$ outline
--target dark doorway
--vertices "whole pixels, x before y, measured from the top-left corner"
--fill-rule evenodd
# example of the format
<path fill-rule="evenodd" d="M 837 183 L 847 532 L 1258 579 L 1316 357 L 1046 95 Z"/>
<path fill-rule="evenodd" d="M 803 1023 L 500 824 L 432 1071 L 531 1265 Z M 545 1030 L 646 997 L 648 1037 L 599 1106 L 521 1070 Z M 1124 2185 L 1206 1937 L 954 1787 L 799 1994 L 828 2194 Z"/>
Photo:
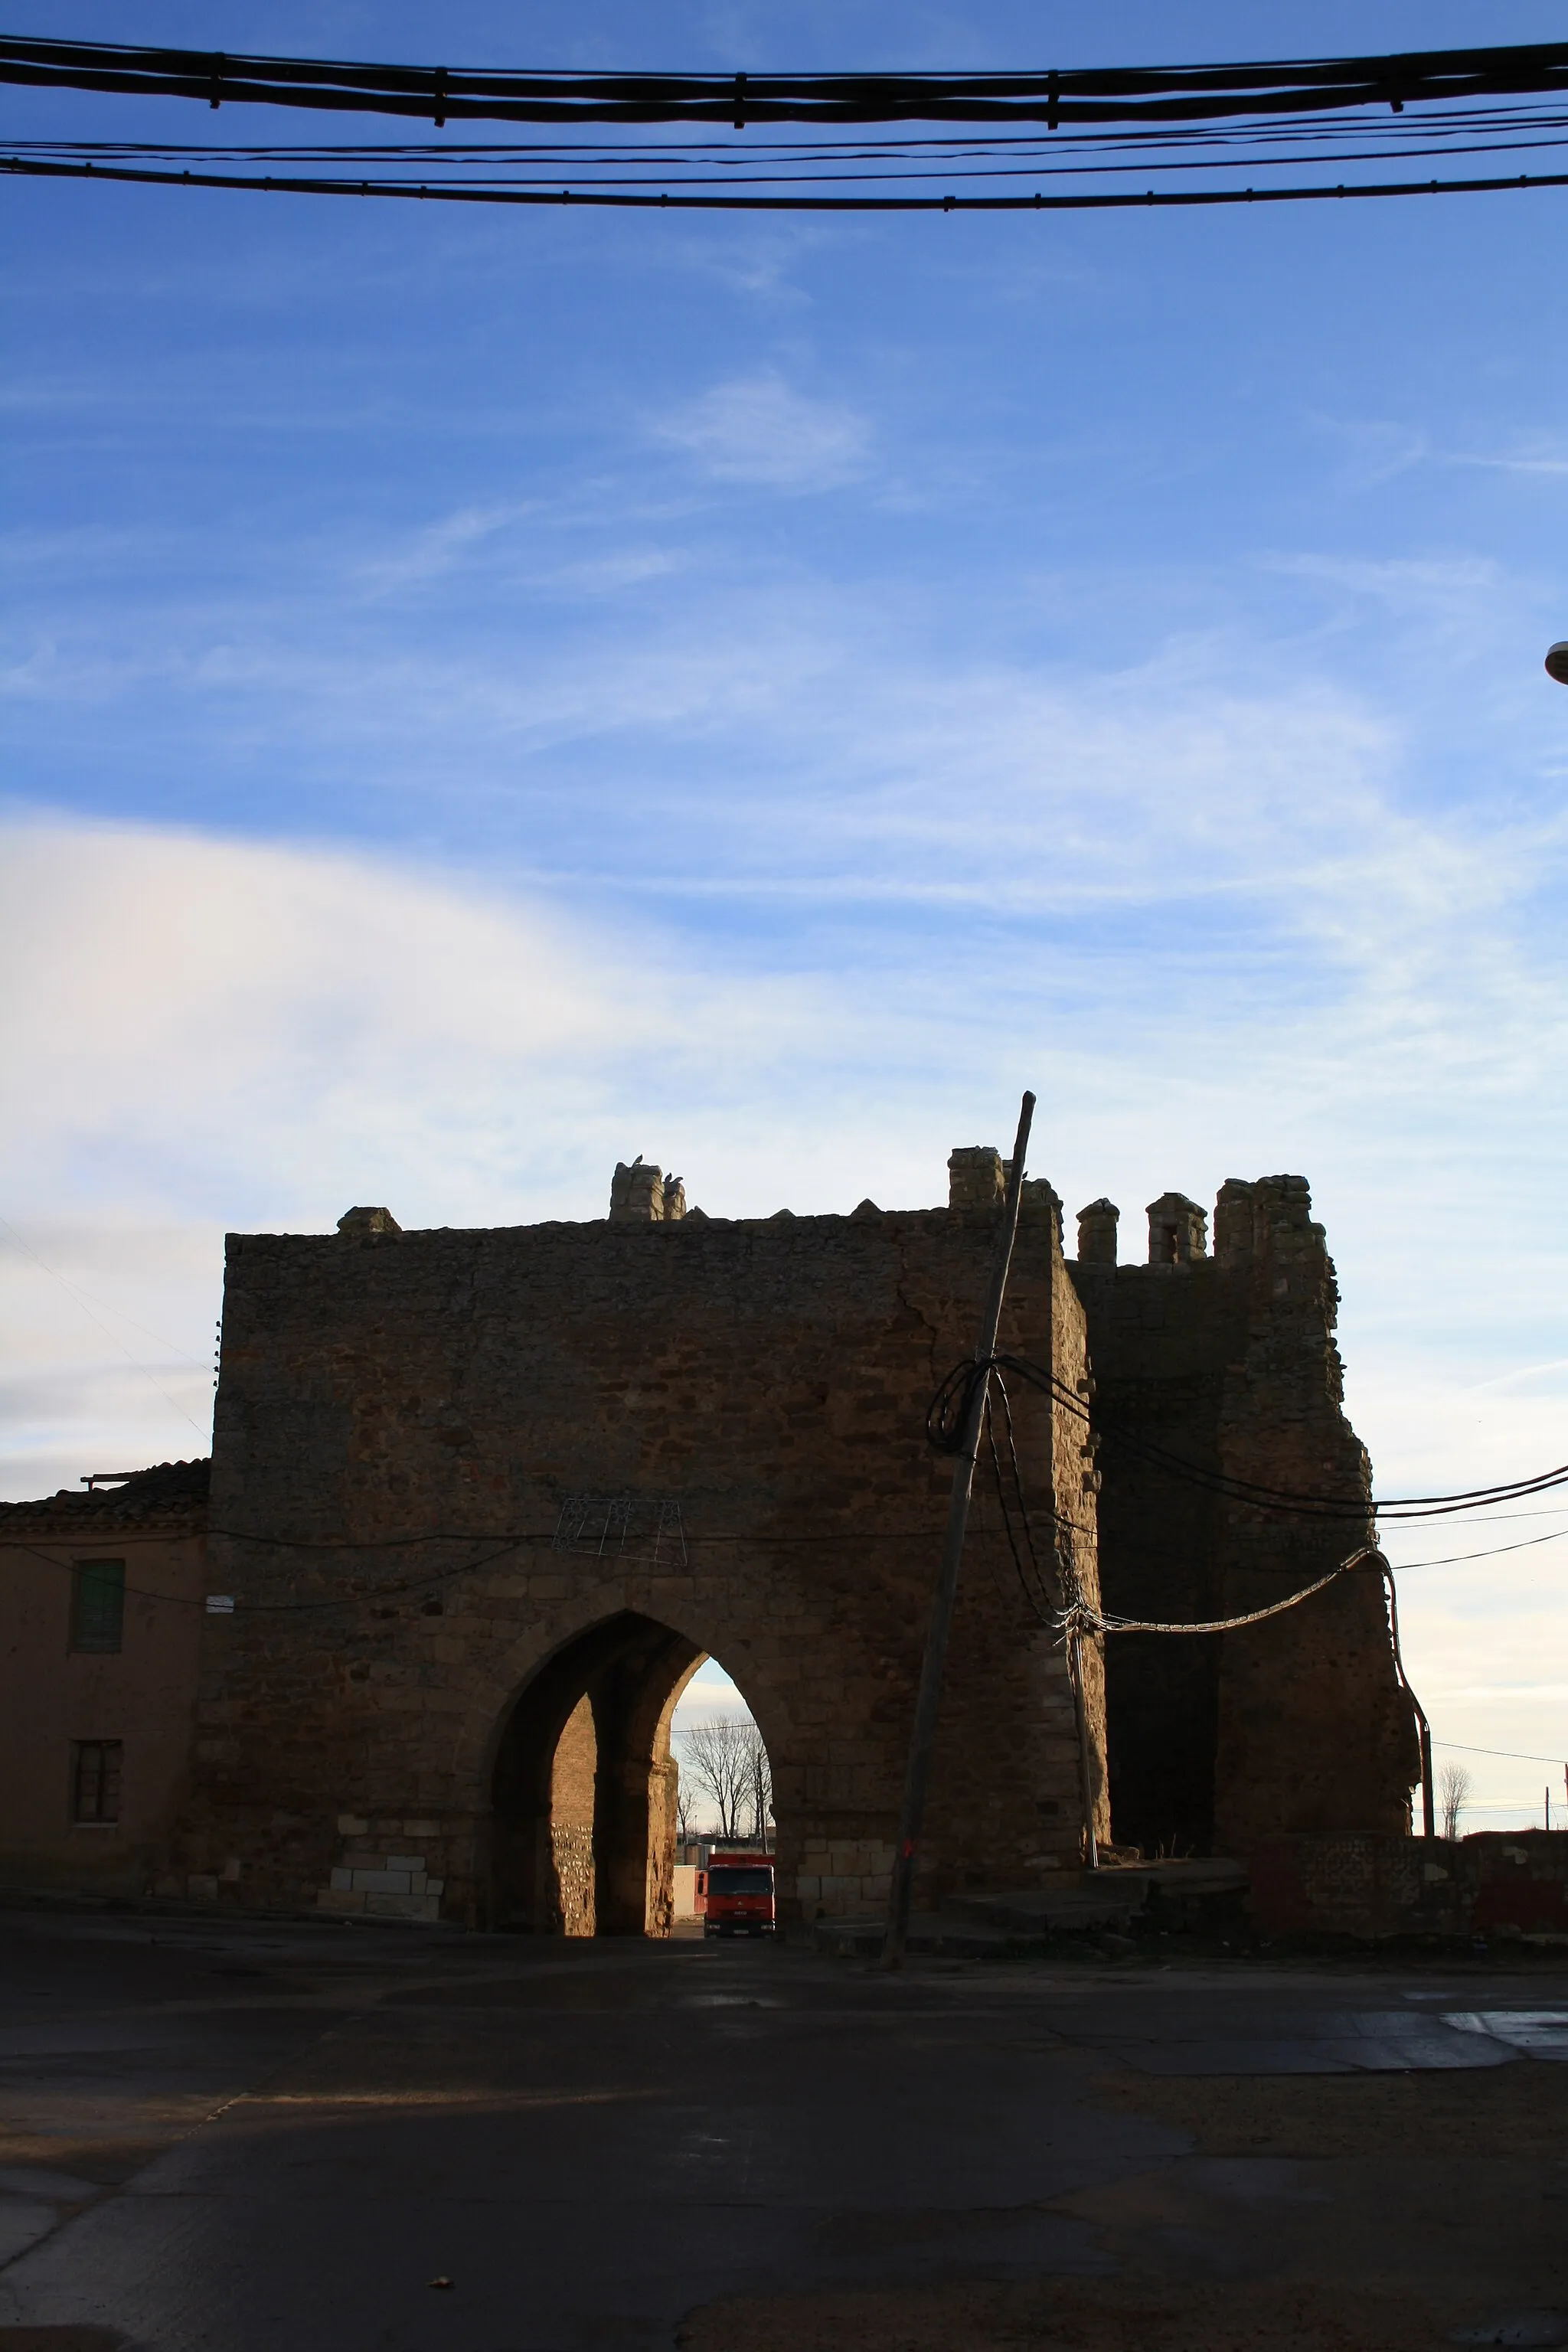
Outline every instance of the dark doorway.
<path fill-rule="evenodd" d="M 1202 1622 L 1223 1615 L 1218 1508 L 1213 1495 L 1193 1480 L 1173 1478 L 1158 1460 L 1120 1441 L 1121 1431 L 1136 1426 L 1183 1462 L 1214 1465 L 1213 1413 L 1208 1391 L 1188 1383 L 1122 1383 L 1102 1379 L 1097 1410 L 1102 1484 L 1097 1512 L 1101 1606 L 1117 1615 L 1161 1622 Z M 1108 1771 L 1113 1840 L 1150 1856 L 1209 1853 L 1213 1847 L 1221 1635 L 1113 1633 L 1105 1638 Z"/>
<path fill-rule="evenodd" d="M 1108 1767 L 1113 1837 L 1118 1844 L 1138 1846 L 1146 1856 L 1207 1853 L 1213 1838 L 1220 1640 L 1219 1636 L 1170 1636 L 1116 1633 L 1105 1642 Z"/>

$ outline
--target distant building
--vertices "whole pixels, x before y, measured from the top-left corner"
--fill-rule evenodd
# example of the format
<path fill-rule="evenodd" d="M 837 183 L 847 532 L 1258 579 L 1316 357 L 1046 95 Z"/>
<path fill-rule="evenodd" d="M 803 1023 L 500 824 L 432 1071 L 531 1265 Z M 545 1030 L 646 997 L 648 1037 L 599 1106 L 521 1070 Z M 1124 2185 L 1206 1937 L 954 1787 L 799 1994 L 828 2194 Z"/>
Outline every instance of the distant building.
<path fill-rule="evenodd" d="M 202 1626 L 205 1616 L 208 1463 L 169 1464 L 113 1483 L 28 1504 L 0 1506 L 0 1867 L 13 1883 L 139 1893 L 167 1874 L 176 1822 L 189 1800 Z"/>
<path fill-rule="evenodd" d="M 672 1919 L 677 1924 L 700 1919 L 706 1913 L 707 1864 L 685 1861 L 678 1858 L 672 1871 Z"/>

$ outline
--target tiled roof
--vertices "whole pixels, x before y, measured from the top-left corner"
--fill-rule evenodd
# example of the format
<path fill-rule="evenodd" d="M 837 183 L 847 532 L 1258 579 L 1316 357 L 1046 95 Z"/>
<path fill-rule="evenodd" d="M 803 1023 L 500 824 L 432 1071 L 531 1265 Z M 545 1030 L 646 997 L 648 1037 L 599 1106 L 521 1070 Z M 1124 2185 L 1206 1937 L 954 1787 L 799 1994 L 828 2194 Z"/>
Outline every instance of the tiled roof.
<path fill-rule="evenodd" d="M 115 1528 L 172 1526 L 195 1532 L 205 1526 L 210 1475 L 210 1458 L 153 1465 L 120 1485 L 79 1491 L 64 1487 L 50 1498 L 0 1504 L 0 1543 L 9 1535 L 42 1529 L 74 1539 L 106 1535 Z"/>

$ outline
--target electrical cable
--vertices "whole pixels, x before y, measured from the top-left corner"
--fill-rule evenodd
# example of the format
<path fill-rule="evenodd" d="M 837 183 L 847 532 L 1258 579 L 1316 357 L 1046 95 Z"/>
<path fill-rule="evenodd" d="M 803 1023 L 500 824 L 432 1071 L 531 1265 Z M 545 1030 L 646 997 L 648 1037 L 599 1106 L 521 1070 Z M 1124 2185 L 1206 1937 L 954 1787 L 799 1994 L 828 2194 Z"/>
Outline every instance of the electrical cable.
<path fill-rule="evenodd" d="M 1255 1626 L 1292 1610 L 1361 1566 L 1375 1565 L 1386 1591 L 1390 1641 L 1395 1676 L 1409 1705 L 1417 1742 L 1426 1837 L 1436 1835 L 1433 1741 L 1429 1719 L 1408 1677 L 1403 1656 L 1394 1572 L 1376 1544 L 1364 1544 L 1310 1583 L 1271 1603 L 1215 1621 L 1152 1621 L 1110 1612 L 1086 1600 L 1078 1577 L 1075 1549 L 1061 1566 L 1062 1601 L 1047 1619 L 1067 1656 L 1070 1681 L 1080 1704 L 1083 1638 L 1114 1634 L 1214 1637 Z M 1067 1402 L 1086 1423 L 1091 1421 L 1087 1403 L 1050 1371 L 1018 1357 L 963 1360 L 939 1384 L 927 1409 L 927 1440 L 939 1451 L 956 1453 L 970 1421 L 977 1383 L 982 1394 L 983 1425 L 989 1433 L 998 1498 L 1021 1587 L 1040 1616 L 1013 1533 L 1003 1485 L 990 1408 L 991 1384 L 996 1381 L 1005 1401 L 1004 1370 L 1017 1370 L 1056 1402 Z M 1407 1517 L 1421 1504 L 1442 1512 L 1503 1492 L 1531 1491 L 1568 1475 L 1559 1470 L 1505 1489 L 1470 1490 L 1464 1496 L 1405 1499 Z M 1037 1560 L 1013 1431 L 1010 1405 L 1006 1407 L 1006 1425 L 1021 1523 L 1031 1560 Z M 1288 1490 L 1257 1488 L 1275 1499 L 1262 1507 L 1289 1508 Z M 1153 1448 L 1164 1456 L 1162 1466 L 1177 1475 L 1197 1468 Z M 1358 1516 L 1369 1516 L 1371 1504 L 1363 1497 Z M 1500 1553 L 1526 1546 L 1496 1547 Z M 1552 1535 L 1529 1541 L 1553 1541 Z"/>
<path fill-rule="evenodd" d="M 235 103 L 426 119 L 436 128 L 484 121 L 618 127 L 643 135 L 641 145 L 405 142 L 313 147 L 25 140 L 0 157 L 0 172 L 23 176 L 468 204 L 822 213 L 1095 210 L 1484 193 L 1568 184 L 1568 173 L 1237 187 L 1158 186 L 973 194 L 973 183 L 1179 172 L 1271 173 L 1301 157 L 1322 168 L 1499 153 L 1568 144 L 1568 43 L 1501 46 L 1330 58 L 1001 73 L 678 73 L 478 70 L 232 54 L 141 45 L 0 37 L 0 81 L 34 90 L 185 99 L 216 110 Z M 682 123 L 752 132 L 743 141 L 671 142 L 647 135 Z M 868 183 L 942 181 L 940 193 L 867 194 Z M 954 125 L 942 135 L 870 135 L 872 125 Z M 758 127 L 800 123 L 815 139 L 755 138 Z M 283 171 L 242 171 L 244 163 L 284 164 Z"/>
<path fill-rule="evenodd" d="M 1423 1569 L 1444 1565 L 1458 1564 L 1501 1556 L 1525 1549 L 1562 1540 L 1568 1537 L 1568 1529 L 1559 1529 L 1550 1534 L 1465 1554 L 1446 1556 L 1436 1559 L 1399 1563 L 1400 1569 Z"/>
<path fill-rule="evenodd" d="M 61 1286 L 89 1318 L 135 1369 L 141 1371 L 168 1405 L 202 1438 L 210 1436 L 168 1393 L 151 1369 L 132 1353 L 94 1311 L 85 1297 L 64 1276 L 46 1262 L 10 1222 L 0 1216 L 0 1223 L 40 1268 Z M 186 1361 L 201 1370 L 205 1369 L 195 1364 L 195 1360 L 186 1357 Z M 133 1328 L 145 1329 L 142 1326 L 133 1324 Z M 171 1348 L 173 1343 L 159 1342 Z M 148 1331 L 147 1336 L 158 1337 Z M 129 1322 L 133 1318 L 122 1318 Z"/>
<path fill-rule="evenodd" d="M 41 160 L 11 151 L 0 154 L 0 175 L 263 193 L 521 207 L 779 214 L 1033 213 L 1206 208 L 1307 202 L 1510 193 L 1568 187 L 1568 173 L 1388 182 L 1260 187 L 1033 194 L 911 195 L 711 194 L 664 189 L 656 194 L 592 185 L 544 189 L 375 180 L 168 170 Z"/>
<path fill-rule="evenodd" d="M 374 1603 L 384 1598 L 426 1590 L 479 1570 L 528 1544 L 526 1539 L 505 1542 L 478 1561 L 466 1562 L 453 1568 L 427 1571 L 417 1577 L 337 1595 L 320 1601 L 292 1601 L 282 1602 L 236 1601 L 237 1614 L 314 1612 L 331 1608 Z M 122 1588 L 125 1598 L 190 1608 L 208 1613 L 208 1596 L 162 1593 L 127 1584 Z M 79 1562 L 58 1559 L 21 1538 L 7 1536 L 0 1529 L 0 1548 L 23 1550 L 44 1563 L 73 1575 Z M 142 1540 L 179 1541 L 179 1534 L 166 1534 Z M 113 1540 L 124 1540 L 117 1531 Z"/>
<path fill-rule="evenodd" d="M 1568 1485 L 1568 1464 L 1496 1486 L 1446 1494 L 1388 1498 L 1314 1496 L 1242 1478 L 1190 1461 L 1148 1439 L 1136 1437 L 1125 1425 L 1101 1412 L 1098 1433 L 1175 1477 L 1244 1507 L 1318 1519 L 1364 1519 L 1373 1514 L 1415 1521 L 1467 1511 L 1489 1502 L 1520 1499 Z M 999 1369 L 1015 1372 L 1093 1428 L 1095 1420 L 1087 1399 L 1068 1389 L 1052 1370 L 1015 1355 L 996 1355 L 982 1365 L 970 1359 L 960 1360 L 939 1384 L 927 1408 L 927 1440 L 937 1452 L 953 1452 L 976 1384 Z"/>
<path fill-rule="evenodd" d="M 287 1551 L 334 1553 L 370 1552 L 380 1554 L 432 1543 L 487 1540 L 487 1531 L 466 1533 L 435 1530 L 418 1534 L 363 1539 L 316 1539 L 207 1526 L 189 1531 Z M 932 1539 L 941 1531 L 931 1527 L 795 1536 L 742 1531 L 710 1533 L 683 1531 L 687 1547 L 740 1545 L 783 1549 L 917 1543 Z M 122 1546 L 162 1543 L 177 1538 L 182 1530 L 141 1532 L 109 1521 L 99 1530 L 89 1521 L 53 1538 L 63 1546 L 89 1539 Z M 1397 1563 L 1399 1573 L 1505 1555 L 1530 1545 L 1510 1544 L 1456 1556 Z M 510 1548 L 557 1549 L 553 1532 L 522 1533 L 504 1539 Z M 24 1541 L 6 1533 L 5 1517 L 0 1517 L 0 1548 Z M 1080 1535 L 1089 1530 L 1056 1514 L 1058 1526 Z M 1291 1572 L 1260 1564 L 1253 1573 Z M 26 1511 L 35 1507 L 8 1504 L 0 1510 Z M 1531 1542 L 1557 1540 L 1566 1529 Z"/>
<path fill-rule="evenodd" d="M 1104 1634 L 1125 1633 L 1168 1634 L 1218 1634 L 1253 1625 L 1287 1612 L 1324 1589 L 1353 1568 L 1374 1562 L 1382 1569 L 1384 1565 L 1375 1547 L 1366 1546 L 1352 1553 L 1315 1581 L 1280 1600 L 1253 1611 L 1215 1621 L 1152 1621 L 1131 1618 L 1107 1612 L 1079 1599 L 1058 1613 L 1058 1625 L 1064 1635 L 1075 1630 Z"/>
<path fill-rule="evenodd" d="M 1533 1798 L 1510 1801 L 1478 1803 L 1467 1800 L 1462 1809 L 1464 1814 L 1494 1813 L 1505 1811 L 1512 1812 L 1531 1812 L 1536 1809 Z M 1542 1825 L 1531 1821 L 1521 1825 L 1516 1834 L 1522 1834 Z"/>
<path fill-rule="evenodd" d="M 1010 1459 L 1024 1540 L 1029 1555 L 1027 1567 L 1014 1531 L 1012 1511 L 1006 1499 L 988 1386 L 983 1413 L 983 1435 L 987 1444 L 1003 1529 L 1020 1589 L 1033 1615 L 1042 1622 L 1052 1623 L 1056 1610 L 1047 1596 L 1042 1604 L 1041 1592 L 1044 1583 L 1033 1541 L 1014 1434 L 1010 1407 L 999 1373 L 994 1381 L 1003 1401 Z"/>
<path fill-rule="evenodd" d="M 1073 123 L 1209 121 L 1246 116 L 1301 116 L 1335 108 L 1376 106 L 1401 114 L 1407 105 L 1568 90 L 1568 43 L 1518 45 L 1331 58 L 1003 73 L 659 73 L 474 70 L 222 53 L 149 46 L 0 37 L 0 80 L 38 89 L 184 98 L 216 108 L 235 102 L 424 117 L 441 126 L 448 121 L 748 123 L 797 121 L 839 124 L 914 121 Z"/>
<path fill-rule="evenodd" d="M 1512 1760 L 1530 1760 L 1551 1764 L 1563 1764 L 1564 1759 L 1520 1751 L 1505 1751 L 1447 1740 L 1435 1740 L 1434 1745 L 1466 1752 L 1503 1758 Z"/>
<path fill-rule="evenodd" d="M 1568 114 L 1557 107 L 1447 110 L 1384 126 L 1369 146 L 1365 126 L 1356 116 L 1245 127 L 1180 127 L 1151 131 L 1094 131 L 1052 134 L 793 140 L 550 143 L 392 142 L 306 145 L 43 139 L 11 142 L 11 152 L 43 160 L 111 163 L 375 166 L 381 174 L 438 164 L 448 173 L 481 171 L 497 184 L 531 184 L 517 175 L 527 170 L 557 191 L 562 177 L 610 176 L 613 184 L 662 184 L 675 175 L 710 184 L 879 179 L 1100 176 L 1165 168 L 1190 171 L 1283 169 L 1304 157 L 1320 165 L 1533 151 L 1566 143 Z"/>
<path fill-rule="evenodd" d="M 0 1223 L 41 1269 L 60 1284 L 78 1303 L 89 1307 L 94 1304 L 103 1307 L 105 1311 L 151 1339 L 192 1369 L 205 1373 L 207 1366 L 176 1343 L 101 1300 L 96 1301 L 46 1262 L 8 1219 L 0 1214 Z M 196 1423 L 197 1434 L 205 1434 Z"/>
<path fill-rule="evenodd" d="M 1037 1616 L 1047 1584 L 1032 1533 L 1005 1371 L 1013 1371 L 1090 1425 L 1089 1405 L 1048 1370 L 1018 1356 L 997 1355 L 982 1365 L 968 1358 L 954 1365 L 935 1390 L 926 1411 L 927 1441 L 938 1452 L 954 1452 L 978 1381 L 987 1382 L 984 1421 L 1005 1533 L 1022 1590 Z M 1443 1515 L 1489 1500 L 1521 1496 L 1568 1482 L 1568 1465 L 1505 1485 L 1442 1496 L 1405 1497 L 1386 1505 L 1326 1499 L 1226 1478 L 1152 1444 L 1131 1446 L 1168 1475 L 1253 1508 L 1310 1517 L 1359 1517 L 1394 1510 L 1413 1518 Z M 273 1613 L 338 1607 L 436 1587 L 523 1549 L 560 1549 L 556 1531 L 488 1537 L 483 1531 L 430 1530 L 416 1535 L 362 1539 L 289 1537 L 206 1525 L 201 1534 L 295 1552 L 374 1552 L 379 1555 L 427 1543 L 489 1541 L 499 1546 L 485 1558 L 320 1601 L 247 1602 L 244 1607 Z M 793 1537 L 740 1532 L 683 1535 L 687 1545 L 810 1546 L 929 1541 L 932 1528 Z M 1321 1589 L 1355 1560 L 1371 1555 L 1363 1549 L 1316 1584 L 1245 1617 L 1199 1625 L 1105 1620 L 1105 1630 L 1219 1632 L 1271 1616 Z M 120 1545 L 169 1541 L 167 1530 L 140 1534 L 109 1522 L 96 1529 L 89 1521 L 57 1538 L 63 1546 L 97 1538 Z M 1001 1399 L 1023 1550 L 1019 1548 L 1004 1485 L 988 1389 L 994 1379 Z M 1557 1539 L 1568 1529 L 1523 1541 L 1405 1566 L 1417 1570 L 1500 1556 Z M 1052 1508 L 1053 1520 L 1068 1536 L 1068 1564 L 1064 1568 L 1059 1535 L 1057 1547 L 1058 1575 L 1077 1585 L 1071 1540 L 1083 1530 Z M 68 1570 L 73 1566 L 6 1532 L 0 1516 L 0 1543 L 12 1544 L 50 1565 Z M 128 1596 L 205 1609 L 205 1600 L 127 1588 Z"/>
<path fill-rule="evenodd" d="M 390 1583 L 370 1585 L 321 1601 L 268 1603 L 237 1600 L 237 1613 L 283 1613 L 365 1603 L 428 1590 L 474 1573 L 515 1552 L 525 1549 L 570 1550 L 572 1547 L 558 1547 L 552 1535 L 521 1535 L 501 1539 L 482 1558 L 418 1573 Z M 830 1536 L 784 1538 L 751 1535 L 685 1536 L 685 1542 L 761 1546 L 801 1544 L 860 1548 L 871 1540 L 908 1543 L 934 1541 L 941 1533 L 939 1528 L 868 1534 L 854 1531 Z M 281 1549 L 384 1551 L 427 1541 L 482 1541 L 485 1537 L 429 1536 L 339 1545 L 250 1535 L 242 1538 Z M 170 1543 L 188 1535 L 233 1535 L 231 1530 L 195 1528 L 140 1535 L 115 1528 L 106 1532 L 101 1540 L 120 1546 L 139 1543 Z M 65 1573 L 73 1573 L 79 1561 L 59 1559 L 23 1538 L 6 1533 L 0 1520 L 0 1550 L 17 1549 Z M 128 1584 L 123 1588 L 126 1597 L 206 1612 L 207 1597 L 160 1592 Z M 77 1547 L 82 1535 L 73 1531 L 58 1538 L 58 1548 Z"/>

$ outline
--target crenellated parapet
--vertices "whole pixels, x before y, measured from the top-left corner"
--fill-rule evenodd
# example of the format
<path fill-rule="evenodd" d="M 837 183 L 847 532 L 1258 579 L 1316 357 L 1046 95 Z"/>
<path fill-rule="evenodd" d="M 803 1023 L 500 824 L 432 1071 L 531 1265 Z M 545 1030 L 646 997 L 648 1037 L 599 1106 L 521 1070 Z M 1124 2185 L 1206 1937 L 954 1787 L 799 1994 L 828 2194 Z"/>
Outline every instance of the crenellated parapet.
<path fill-rule="evenodd" d="M 1120 1210 L 1109 1198 L 1102 1196 L 1078 1212 L 1078 1255 L 1079 1263 L 1115 1267 L 1118 1261 L 1118 1234 Z"/>
<path fill-rule="evenodd" d="M 1148 1205 L 1149 1264 L 1152 1266 L 1185 1265 L 1205 1258 L 1207 1254 L 1207 1215 L 1199 1203 L 1172 1191 Z"/>

